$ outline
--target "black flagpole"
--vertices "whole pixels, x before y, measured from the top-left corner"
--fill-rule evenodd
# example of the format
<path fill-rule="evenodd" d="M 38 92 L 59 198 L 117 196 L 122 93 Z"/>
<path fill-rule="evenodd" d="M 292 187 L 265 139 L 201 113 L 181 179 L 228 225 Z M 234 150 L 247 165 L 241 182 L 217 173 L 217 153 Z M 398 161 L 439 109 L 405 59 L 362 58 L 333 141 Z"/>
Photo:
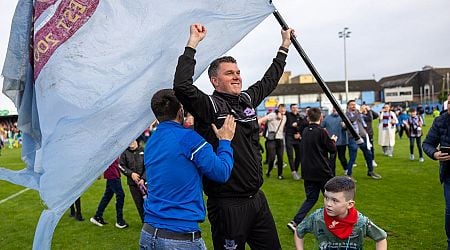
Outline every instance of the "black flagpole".
<path fill-rule="evenodd" d="M 298 52 L 317 81 L 317 82 L 334 107 L 349 131 L 355 140 L 357 144 L 363 143 L 363 141 L 358 134 L 351 124 L 349 120 L 340 107 L 335 98 L 332 94 L 330 90 L 317 71 L 311 61 L 306 54 L 298 41 L 295 36 L 291 36 L 291 42 Z M 278 11 L 276 9 L 273 13 L 275 17 L 285 31 L 289 28 L 288 26 Z"/>

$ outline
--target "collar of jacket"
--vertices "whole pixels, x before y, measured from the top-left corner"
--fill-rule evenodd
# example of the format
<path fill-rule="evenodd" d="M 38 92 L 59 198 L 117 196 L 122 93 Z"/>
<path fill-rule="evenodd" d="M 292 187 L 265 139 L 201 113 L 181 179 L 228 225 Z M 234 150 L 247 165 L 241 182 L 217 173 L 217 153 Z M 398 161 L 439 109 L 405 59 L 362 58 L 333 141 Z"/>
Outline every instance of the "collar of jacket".
<path fill-rule="evenodd" d="M 239 103 L 241 98 L 241 94 L 237 95 L 235 95 L 219 92 L 215 90 L 213 94 L 213 95 L 218 96 L 222 98 L 231 104 L 232 106 L 240 104 Z"/>

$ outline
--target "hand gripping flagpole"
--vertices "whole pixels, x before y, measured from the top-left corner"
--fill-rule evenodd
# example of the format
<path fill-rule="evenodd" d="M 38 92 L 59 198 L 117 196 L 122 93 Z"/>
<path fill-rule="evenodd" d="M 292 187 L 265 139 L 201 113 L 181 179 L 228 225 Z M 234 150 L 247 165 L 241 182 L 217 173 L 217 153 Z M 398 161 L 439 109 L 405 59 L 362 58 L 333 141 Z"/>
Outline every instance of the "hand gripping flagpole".
<path fill-rule="evenodd" d="M 317 81 L 317 82 L 323 91 L 334 107 L 349 131 L 355 140 L 357 144 L 362 144 L 363 141 L 350 122 L 350 121 L 341 109 L 335 98 L 332 94 L 330 90 L 317 71 L 311 61 L 308 57 L 298 41 L 295 36 L 291 36 L 291 41 L 293 45 L 296 49 L 307 66 Z M 290 29 L 287 24 L 282 17 L 278 10 L 275 10 L 273 13 L 275 17 L 284 30 Z"/>

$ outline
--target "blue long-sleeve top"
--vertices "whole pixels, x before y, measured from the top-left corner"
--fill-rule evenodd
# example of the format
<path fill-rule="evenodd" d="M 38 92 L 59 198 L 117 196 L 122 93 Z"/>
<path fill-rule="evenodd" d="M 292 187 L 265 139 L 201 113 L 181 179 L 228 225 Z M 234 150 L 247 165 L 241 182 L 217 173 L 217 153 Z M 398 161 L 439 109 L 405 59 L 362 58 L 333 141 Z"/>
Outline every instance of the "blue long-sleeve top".
<path fill-rule="evenodd" d="M 181 124 L 171 121 L 161 122 L 146 144 L 144 154 L 148 191 L 147 198 L 144 203 L 145 215 L 144 221 L 155 227 L 177 232 L 189 232 L 200 231 L 198 223 L 204 221 L 206 212 L 203 197 L 202 177 L 204 175 L 211 180 L 221 183 L 225 182 L 229 179 L 233 165 L 233 151 L 229 140 L 220 140 L 216 155 L 211 145 L 194 130 L 184 128 Z"/>

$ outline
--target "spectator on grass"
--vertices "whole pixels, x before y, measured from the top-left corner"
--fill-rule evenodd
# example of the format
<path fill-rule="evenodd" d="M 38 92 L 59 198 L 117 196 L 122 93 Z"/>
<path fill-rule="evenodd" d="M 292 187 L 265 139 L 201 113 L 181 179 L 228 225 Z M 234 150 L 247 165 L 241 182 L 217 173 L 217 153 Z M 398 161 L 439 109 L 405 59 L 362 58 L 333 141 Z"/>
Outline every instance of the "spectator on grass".
<path fill-rule="evenodd" d="M 378 143 L 382 148 L 384 155 L 391 157 L 393 156 L 393 148 L 395 144 L 395 133 L 396 125 L 398 122 L 397 117 L 393 111 L 390 111 L 390 106 L 387 104 L 385 104 L 381 113 L 379 117 L 380 122 L 379 125 L 379 132 Z"/>
<path fill-rule="evenodd" d="M 357 155 L 358 148 L 362 150 L 366 162 L 367 168 L 367 175 L 374 179 L 381 179 L 381 176 L 374 172 L 373 167 L 373 156 L 370 150 L 370 145 L 369 137 L 366 131 L 367 125 L 363 119 L 360 112 L 356 108 L 356 104 L 355 100 L 351 100 L 347 102 L 347 112 L 346 114 L 348 118 L 356 132 L 360 136 L 362 143 L 357 144 L 352 134 L 348 132 L 349 160 L 347 167 L 346 175 L 352 176 L 353 165 L 355 162 Z"/>
<path fill-rule="evenodd" d="M 80 221 L 84 221 L 84 218 L 82 217 L 81 206 L 81 197 L 77 197 L 79 198 L 70 206 L 70 217 L 74 217 L 76 220 Z"/>
<path fill-rule="evenodd" d="M 363 119 L 366 124 L 365 128 L 369 138 L 369 141 L 371 145 L 370 149 L 372 154 L 372 159 L 373 157 L 372 163 L 373 167 L 377 167 L 377 163 L 375 162 L 374 143 L 373 134 L 374 136 L 372 121 L 379 118 L 379 114 L 372 110 L 369 105 L 363 104 L 362 103 L 360 110 L 361 110 L 361 114 Z"/>
<path fill-rule="evenodd" d="M 138 140 L 134 140 L 130 144 L 128 148 L 124 151 L 120 157 L 120 161 L 119 168 L 123 174 L 127 175 L 127 183 L 132 197 L 142 222 L 144 221 L 144 210 L 143 206 L 144 202 L 143 194 L 140 188 L 140 185 L 144 185 L 145 181 L 144 155 L 143 149 L 139 145 Z"/>
<path fill-rule="evenodd" d="M 94 217 L 90 218 L 90 222 L 98 226 L 102 227 L 108 223 L 104 221 L 103 216 L 104 211 L 115 193 L 116 199 L 116 222 L 115 226 L 120 229 L 128 228 L 128 225 L 123 218 L 123 211 L 124 201 L 125 195 L 122 186 L 120 176 L 120 172 L 118 167 L 119 163 L 119 159 L 116 159 L 108 168 L 104 173 L 104 177 L 107 181 L 106 182 L 106 188 L 103 196 L 101 199 Z"/>
<path fill-rule="evenodd" d="M 330 153 L 330 160 L 334 175 L 336 170 L 336 158 L 338 158 L 342 166 L 344 171 L 346 171 L 348 162 L 346 156 L 346 150 L 348 143 L 348 139 L 346 130 L 345 126 L 342 121 L 342 119 L 339 115 L 334 107 L 333 108 L 332 113 L 326 116 L 320 125 L 327 130 L 329 136 L 336 135 L 337 139 L 336 143 L 337 153 Z"/>
<path fill-rule="evenodd" d="M 410 115 L 407 120 L 403 122 L 406 128 L 408 135 L 410 143 L 409 142 L 410 148 L 410 160 L 414 160 L 414 141 L 416 141 L 417 146 L 419 154 L 419 161 L 422 162 L 424 161 L 421 142 L 422 132 L 422 128 L 423 122 L 421 117 L 417 115 L 417 111 L 414 108 L 410 109 Z"/>
<path fill-rule="evenodd" d="M 441 114 L 439 117 L 435 118 L 431 127 L 423 143 L 423 149 L 430 158 L 434 160 L 438 160 L 440 165 L 440 180 L 443 185 L 444 190 L 445 206 L 445 228 L 447 237 L 447 241 L 448 249 L 450 249 L 450 109 L 445 113 Z M 450 101 L 450 93 L 447 98 L 447 101 Z"/>
<path fill-rule="evenodd" d="M 268 161 L 268 170 L 265 176 L 269 177 L 272 170 L 274 166 L 275 160 L 275 156 L 277 160 L 277 165 L 278 179 L 280 180 L 284 179 L 282 172 L 283 172 L 283 163 L 284 145 L 285 133 L 284 133 L 286 121 L 286 108 L 284 104 L 279 104 L 278 109 L 262 118 L 258 119 L 258 123 L 266 123 L 267 128 L 267 135 L 266 139 L 267 143 L 267 152 L 266 150 Z"/>
<path fill-rule="evenodd" d="M 286 112 L 286 117 L 285 140 L 287 156 L 293 179 L 295 180 L 299 180 L 300 176 L 298 172 L 300 164 L 300 153 L 301 129 L 304 123 L 307 123 L 306 118 L 300 114 L 298 108 L 297 104 L 290 104 L 290 112 Z"/>

